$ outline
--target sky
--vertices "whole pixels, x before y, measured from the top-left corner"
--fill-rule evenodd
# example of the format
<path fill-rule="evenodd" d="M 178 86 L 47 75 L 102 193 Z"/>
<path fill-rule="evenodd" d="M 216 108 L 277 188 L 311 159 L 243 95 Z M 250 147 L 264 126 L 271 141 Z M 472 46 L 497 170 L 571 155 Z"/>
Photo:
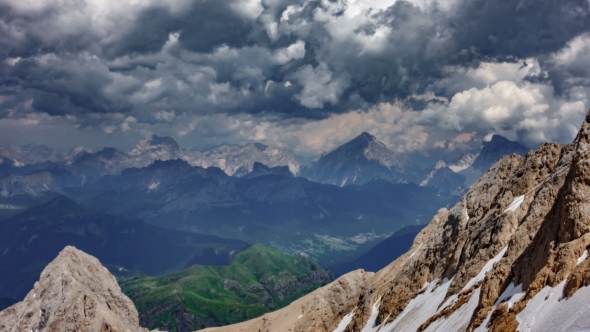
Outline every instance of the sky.
<path fill-rule="evenodd" d="M 497 133 L 532 148 L 544 141 L 571 142 L 590 104 L 590 2 L 586 0 L 347 0 L 0 0 L 0 143 L 11 144 L 40 143 L 56 147 L 86 146 L 91 147 L 113 146 L 127 150 L 149 134 L 173 136 L 182 146 L 200 148 L 224 143 L 241 144 L 254 141 L 287 148 L 300 156 L 316 156 L 367 131 L 397 151 L 425 151 L 436 148 L 450 150 L 466 149 Z"/>

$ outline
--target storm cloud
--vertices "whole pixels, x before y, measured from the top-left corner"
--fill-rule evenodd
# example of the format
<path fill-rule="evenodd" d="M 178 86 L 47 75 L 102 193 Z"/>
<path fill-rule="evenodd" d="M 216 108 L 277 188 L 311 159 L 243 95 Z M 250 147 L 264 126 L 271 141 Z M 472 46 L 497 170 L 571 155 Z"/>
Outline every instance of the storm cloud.
<path fill-rule="evenodd" d="M 413 0 L 225 0 L 129 0 L 0 0 L 0 122 L 9 120 L 12 126 L 38 123 L 47 117 L 80 130 L 143 135 L 155 132 L 206 144 L 259 140 L 289 147 L 307 155 L 317 154 L 363 131 L 371 131 L 403 151 L 452 144 L 457 135 L 474 132 L 479 139 L 496 132 L 531 146 L 545 140 L 568 140 L 587 107 L 590 79 L 590 3 L 585 0 L 550 1 L 508 0 Z M 0 139 L 10 141 L 10 137 L 1 134 Z"/>

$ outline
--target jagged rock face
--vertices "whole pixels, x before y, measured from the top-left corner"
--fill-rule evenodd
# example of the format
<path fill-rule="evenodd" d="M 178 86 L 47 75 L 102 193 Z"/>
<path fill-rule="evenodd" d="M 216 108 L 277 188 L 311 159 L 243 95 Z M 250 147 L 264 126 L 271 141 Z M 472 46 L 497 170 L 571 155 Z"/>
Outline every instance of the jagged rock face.
<path fill-rule="evenodd" d="M 261 163 L 269 167 L 286 166 L 293 175 L 297 175 L 300 170 L 301 164 L 287 149 L 270 147 L 259 143 L 250 143 L 243 146 L 238 146 L 222 145 L 202 152 L 196 151 L 185 151 L 183 157 L 186 160 L 193 166 L 200 166 L 205 168 L 212 167 L 217 167 L 221 169 L 229 175 L 236 176 L 243 176 L 253 171 L 255 162 Z"/>
<path fill-rule="evenodd" d="M 26 176 L 6 175 L 0 176 L 0 197 L 8 197 L 16 195 L 27 195 L 35 197 L 46 191 L 55 190 L 56 186 L 50 173 L 48 172 L 42 172 Z"/>
<path fill-rule="evenodd" d="M 132 302 L 121 291 L 115 279 L 97 259 L 74 248 L 68 246 L 59 254 L 57 258 L 44 269 L 39 280 L 23 301 L 16 304 L 0 312 L 0 332 L 42 331 L 91 331 L 109 332 L 148 331 L 139 327 L 138 314 Z"/>
<path fill-rule="evenodd" d="M 292 177 L 293 175 L 287 166 L 282 166 L 270 167 L 258 162 L 253 163 L 253 168 L 251 172 L 243 176 L 245 178 L 251 178 L 268 175 L 276 175 L 288 177 Z"/>
<path fill-rule="evenodd" d="M 419 184 L 422 186 L 427 186 L 439 189 L 439 193 L 454 195 L 459 195 L 465 192 L 466 189 L 464 185 L 465 181 L 465 177 L 459 173 L 455 173 L 445 162 L 441 160 L 427 173 L 425 179 Z"/>
<path fill-rule="evenodd" d="M 334 321 L 338 323 L 319 327 L 313 330 L 330 332 L 377 331 L 383 332 L 402 331 L 542 331 L 590 329 L 590 321 L 585 314 L 590 307 L 587 299 L 590 293 L 590 262 L 587 258 L 590 245 L 590 130 L 590 112 L 574 143 L 561 146 L 555 143 L 546 143 L 522 157 L 515 154 L 501 158 L 451 210 L 441 209 L 427 227 L 417 236 L 411 249 L 404 255 L 357 287 L 358 293 L 351 296 L 356 299 L 334 316 L 324 316 L 323 321 Z M 298 324 L 304 325 L 308 321 L 304 315 Z M 240 331 L 228 327 L 225 331 Z"/>
<path fill-rule="evenodd" d="M 179 158 L 181 155 L 181 151 L 179 146 L 175 140 L 168 136 L 162 137 L 153 134 L 150 138 L 140 141 L 136 147 L 128 154 L 131 160 L 130 164 L 134 167 L 144 167 L 150 164 L 156 160 L 166 160 Z"/>
<path fill-rule="evenodd" d="M 403 182 L 418 182 L 421 176 L 420 171 L 405 154 L 392 151 L 384 144 L 368 133 L 362 134 L 332 151 L 323 155 L 302 172 L 303 176 L 315 181 L 341 186 L 366 183 L 377 177 Z"/>
<path fill-rule="evenodd" d="M 576 277 L 571 271 L 584 271 L 584 264 L 576 265 L 576 259 L 581 256 L 590 240 L 584 240 L 588 216 L 583 203 L 585 184 L 590 175 L 581 170 L 587 162 L 583 154 L 583 136 L 590 124 L 585 123 L 574 145 L 543 144 L 538 150 L 529 152 L 524 158 L 514 154 L 503 158 L 480 179 L 455 207 L 448 211 L 442 211 L 425 230 L 428 235 L 422 242 L 417 238 L 413 247 L 420 244 L 414 255 L 394 277 L 392 282 L 371 294 L 361 294 L 356 315 L 345 331 L 359 331 L 366 327 L 380 326 L 382 332 L 411 330 L 428 331 L 444 330 L 469 331 L 475 330 L 514 331 L 527 317 L 518 317 L 533 297 L 546 286 L 555 287 L 564 280 L 577 279 L 566 283 L 565 290 L 587 285 L 582 272 Z M 515 288 L 522 289 L 521 293 L 511 293 Z M 370 315 L 373 310 L 378 310 L 374 316 Z"/>
<path fill-rule="evenodd" d="M 480 153 L 465 153 L 465 154 L 460 157 L 462 158 L 460 158 L 454 162 L 450 163 L 448 166 L 451 170 L 455 172 L 459 172 L 469 168 L 478 157 Z"/>
<path fill-rule="evenodd" d="M 498 161 L 503 156 L 514 153 L 523 156 L 528 152 L 528 149 L 516 142 L 511 141 L 499 135 L 493 135 L 489 142 L 485 142 L 481 151 L 472 163 L 471 167 L 482 172 L 486 171 Z"/>

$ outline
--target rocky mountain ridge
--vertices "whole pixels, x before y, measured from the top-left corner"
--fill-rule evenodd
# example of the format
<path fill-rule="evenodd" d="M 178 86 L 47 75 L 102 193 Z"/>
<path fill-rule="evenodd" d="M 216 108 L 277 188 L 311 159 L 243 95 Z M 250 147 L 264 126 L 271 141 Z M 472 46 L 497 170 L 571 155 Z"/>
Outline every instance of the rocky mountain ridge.
<path fill-rule="evenodd" d="M 459 160 L 451 161 L 440 160 L 446 167 L 431 166 L 414 163 L 415 156 L 393 151 L 371 134 L 364 133 L 329 152 L 325 153 L 309 165 L 304 167 L 286 148 L 276 148 L 258 143 L 249 143 L 241 146 L 225 145 L 202 151 L 190 149 L 183 150 L 173 138 L 154 135 L 141 141 L 129 154 L 110 147 L 97 151 L 78 146 L 65 155 L 45 146 L 28 145 L 19 147 L 7 146 L 0 146 L 0 173 L 18 175 L 28 175 L 43 171 L 49 171 L 59 188 L 82 186 L 95 181 L 105 175 L 116 175 L 129 168 L 143 168 L 158 160 L 184 159 L 191 165 L 205 168 L 218 167 L 228 175 L 237 177 L 249 175 L 253 172 L 260 174 L 260 168 L 255 170 L 256 162 L 269 168 L 286 167 L 291 175 L 304 177 L 313 181 L 341 186 L 354 185 L 361 185 L 377 178 L 404 183 L 414 183 L 437 188 L 446 193 L 461 193 L 478 179 L 481 174 L 503 155 L 515 152 L 522 155 L 526 152 L 525 148 L 498 135 L 494 135 L 489 142 L 484 143 L 481 153 L 465 152 Z"/>
<path fill-rule="evenodd" d="M 392 179 L 398 182 L 417 182 L 420 177 L 420 169 L 414 165 L 408 156 L 402 153 L 392 151 L 374 136 L 368 133 L 364 132 L 352 140 L 323 155 L 302 171 L 302 175 L 314 181 L 341 186 L 366 183 L 377 177 Z"/>
<path fill-rule="evenodd" d="M 189 150 L 185 151 L 182 158 L 186 160 L 193 166 L 200 166 L 205 168 L 212 167 L 217 167 L 223 170 L 227 174 L 233 176 L 241 176 L 253 171 L 255 162 L 263 164 L 271 168 L 285 165 L 294 176 L 300 173 L 301 164 L 287 149 L 270 147 L 260 143 L 249 143 L 243 146 L 223 145 L 203 151 L 199 151 Z"/>
<path fill-rule="evenodd" d="M 537 150 L 528 152 L 524 158 L 515 154 L 504 157 L 485 173 L 453 208 L 440 210 L 428 226 L 417 235 L 410 250 L 381 271 L 359 281 L 334 304 L 327 297 L 319 310 L 308 311 L 304 301 L 251 321 L 209 331 L 275 331 L 279 328 L 294 331 L 356 332 L 429 331 L 567 331 L 590 327 L 590 321 L 584 313 L 590 309 L 587 297 L 590 293 L 590 262 L 587 258 L 590 239 L 590 111 L 573 144 L 544 143 Z M 321 296 L 328 288 L 311 293 L 308 297 Z M 354 276 L 356 272 L 337 279 L 335 284 Z M 338 310 L 324 310 L 336 306 Z"/>

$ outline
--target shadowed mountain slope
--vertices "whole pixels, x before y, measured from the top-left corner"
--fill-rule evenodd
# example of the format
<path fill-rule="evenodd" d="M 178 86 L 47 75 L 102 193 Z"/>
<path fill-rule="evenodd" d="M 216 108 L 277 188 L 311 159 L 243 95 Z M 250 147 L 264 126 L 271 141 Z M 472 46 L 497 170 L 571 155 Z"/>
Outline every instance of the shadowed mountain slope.
<path fill-rule="evenodd" d="M 140 221 L 130 220 L 85 208 L 64 197 L 60 196 L 46 203 L 4 220 L 0 221 L 0 271 L 0 296 L 17 298 L 22 298 L 33 284 L 43 268 L 65 245 L 73 245 L 99 258 L 115 275 L 126 275 L 138 273 L 156 275 L 172 271 L 196 264 L 221 265 L 229 264 L 231 256 L 249 246 L 246 242 L 161 228 Z"/>

